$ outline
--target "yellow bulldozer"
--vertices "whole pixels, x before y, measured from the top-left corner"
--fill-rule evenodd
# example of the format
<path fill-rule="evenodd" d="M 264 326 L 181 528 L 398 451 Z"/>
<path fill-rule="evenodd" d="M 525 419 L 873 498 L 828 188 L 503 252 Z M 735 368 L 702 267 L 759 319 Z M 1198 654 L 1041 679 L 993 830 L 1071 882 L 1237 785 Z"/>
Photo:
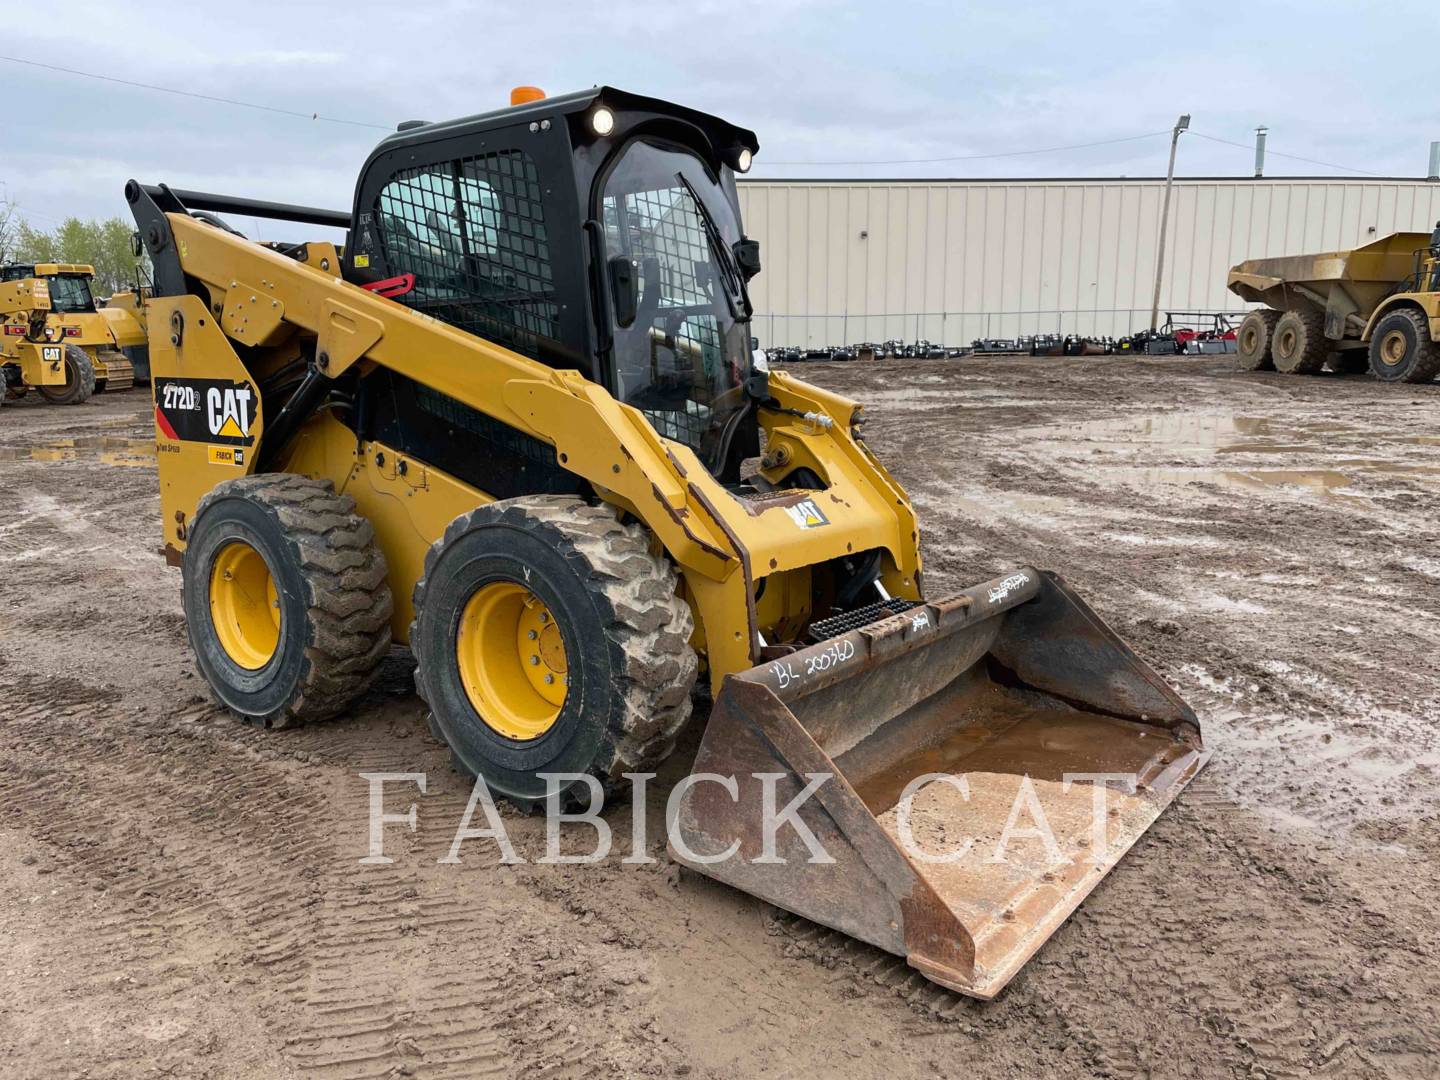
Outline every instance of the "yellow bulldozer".
<path fill-rule="evenodd" d="M 1275 370 L 1288 374 L 1312 374 L 1327 368 L 1339 372 L 1367 370 L 1382 382 L 1429 382 L 1440 373 L 1440 225 L 1431 233 L 1397 232 L 1352 250 L 1248 260 L 1230 269 L 1226 287 L 1245 300 L 1266 305 L 1247 314 L 1237 333 L 1237 351 L 1241 365 L 1251 370 Z"/>
<path fill-rule="evenodd" d="M 845 397 L 751 365 L 749 280 L 760 270 L 759 246 L 743 234 L 735 183 L 759 149 L 754 133 L 690 108 L 601 86 L 560 97 L 521 96 L 508 108 L 446 123 L 402 124 L 362 165 L 352 210 L 317 209 L 129 182 L 125 193 L 154 269 L 148 316 L 165 552 L 181 573 L 190 644 L 215 697 L 245 720 L 274 729 L 341 713 L 368 688 L 392 643 L 408 644 L 431 727 L 459 768 L 525 809 L 616 793 L 669 756 L 696 700 L 713 698 L 692 776 L 672 793 L 671 854 L 679 863 L 900 955 L 931 980 L 981 998 L 998 992 L 1206 762 L 1197 716 L 1056 574 L 1025 566 L 941 599 L 926 595 L 914 505 L 863 439 L 864 409 Z M 231 230 L 224 212 L 343 230 L 346 242 L 256 243 Z M 991 843 L 1011 829 L 1017 804 L 1038 836 L 993 859 L 934 850 L 945 834 Z M 786 828 L 767 828 L 767 809 L 780 809 Z"/>
<path fill-rule="evenodd" d="M 0 363 L 9 394 L 23 394 L 33 388 L 48 401 L 59 404 L 81 404 L 95 393 L 128 389 L 134 384 L 134 367 L 121 349 L 117 332 L 132 346 L 143 342 L 146 334 L 132 315 L 122 309 L 107 313 L 98 307 L 91 290 L 93 266 L 67 263 L 31 263 L 0 266 Z"/>

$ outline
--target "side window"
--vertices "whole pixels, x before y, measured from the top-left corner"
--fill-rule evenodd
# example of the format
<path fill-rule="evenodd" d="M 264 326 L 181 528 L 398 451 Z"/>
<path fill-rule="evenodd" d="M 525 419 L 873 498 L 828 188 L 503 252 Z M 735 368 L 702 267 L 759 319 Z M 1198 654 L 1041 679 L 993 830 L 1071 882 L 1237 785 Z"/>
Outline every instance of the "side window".
<path fill-rule="evenodd" d="M 376 216 L 388 266 L 393 273 L 414 273 L 417 287 L 401 301 L 465 330 L 535 358 L 540 355 L 540 340 L 559 338 L 559 319 L 538 172 L 529 154 L 508 150 L 401 171 L 388 182 L 377 197 Z"/>

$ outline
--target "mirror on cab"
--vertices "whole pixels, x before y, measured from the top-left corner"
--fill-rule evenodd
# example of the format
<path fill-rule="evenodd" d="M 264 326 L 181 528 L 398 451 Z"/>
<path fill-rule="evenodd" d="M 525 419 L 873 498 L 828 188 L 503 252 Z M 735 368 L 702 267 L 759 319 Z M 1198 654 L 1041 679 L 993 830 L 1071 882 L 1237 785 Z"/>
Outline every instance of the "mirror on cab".
<path fill-rule="evenodd" d="M 616 325 L 622 328 L 627 328 L 633 325 L 637 315 L 639 300 L 638 282 L 633 261 L 629 256 L 621 254 L 610 257 L 608 264 L 609 278 Z"/>

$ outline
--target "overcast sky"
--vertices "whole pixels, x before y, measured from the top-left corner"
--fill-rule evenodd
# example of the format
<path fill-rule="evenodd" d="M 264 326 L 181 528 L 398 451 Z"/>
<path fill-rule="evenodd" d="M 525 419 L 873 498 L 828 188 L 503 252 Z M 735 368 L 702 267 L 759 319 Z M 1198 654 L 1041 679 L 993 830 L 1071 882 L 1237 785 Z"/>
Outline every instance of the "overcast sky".
<path fill-rule="evenodd" d="M 1244 144 L 1241 149 L 1187 135 L 1180 147 L 1180 175 L 1250 175 L 1254 127 L 1269 125 L 1272 175 L 1361 175 L 1275 156 L 1282 152 L 1385 175 L 1423 176 L 1440 124 L 1427 76 L 1440 21 L 1433 0 L 1384 4 L 1143 2 L 1139 3 L 906 2 L 824 4 L 807 0 L 705 0 L 699 3 L 492 2 L 328 3 L 249 1 L 243 4 L 73 2 L 53 0 L 42 17 L 9 20 L 0 50 L 3 55 L 305 113 L 301 118 L 146 90 L 0 61 L 2 190 L 39 226 L 67 217 L 126 214 L 121 192 L 126 179 L 348 209 L 357 172 L 369 149 L 399 120 L 459 117 L 502 105 L 512 85 L 531 82 L 554 94 L 601 83 L 684 102 L 756 130 L 761 145 L 754 176 L 1076 176 L 1164 174 L 1166 135 L 1077 150 L 933 163 L 821 166 L 771 163 L 945 158 L 1065 146 L 1168 131 L 1179 112 L 1191 112 L 1196 133 Z M 314 113 L 358 124 L 308 119 Z M 1416 41 L 1413 57 L 1396 51 Z"/>

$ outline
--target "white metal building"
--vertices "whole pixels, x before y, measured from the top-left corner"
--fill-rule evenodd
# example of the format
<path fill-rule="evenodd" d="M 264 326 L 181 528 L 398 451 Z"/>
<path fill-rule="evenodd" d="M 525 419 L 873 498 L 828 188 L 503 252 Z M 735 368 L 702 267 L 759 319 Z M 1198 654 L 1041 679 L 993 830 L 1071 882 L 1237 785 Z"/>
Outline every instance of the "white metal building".
<path fill-rule="evenodd" d="M 833 345 L 898 338 L 965 345 L 973 339 L 1045 332 L 1120 336 L 1149 324 L 1164 179 L 1069 180 L 748 180 L 739 187 L 747 233 L 762 242 L 763 271 L 753 284 L 757 334 L 763 345 Z M 1174 184 L 1161 309 L 1175 311 L 1242 311 L 1246 306 L 1223 287 L 1228 267 L 1246 258 L 1352 247 L 1397 230 L 1429 231 L 1440 218 L 1440 184 L 1419 179 L 1276 178 L 1178 178 Z"/>

